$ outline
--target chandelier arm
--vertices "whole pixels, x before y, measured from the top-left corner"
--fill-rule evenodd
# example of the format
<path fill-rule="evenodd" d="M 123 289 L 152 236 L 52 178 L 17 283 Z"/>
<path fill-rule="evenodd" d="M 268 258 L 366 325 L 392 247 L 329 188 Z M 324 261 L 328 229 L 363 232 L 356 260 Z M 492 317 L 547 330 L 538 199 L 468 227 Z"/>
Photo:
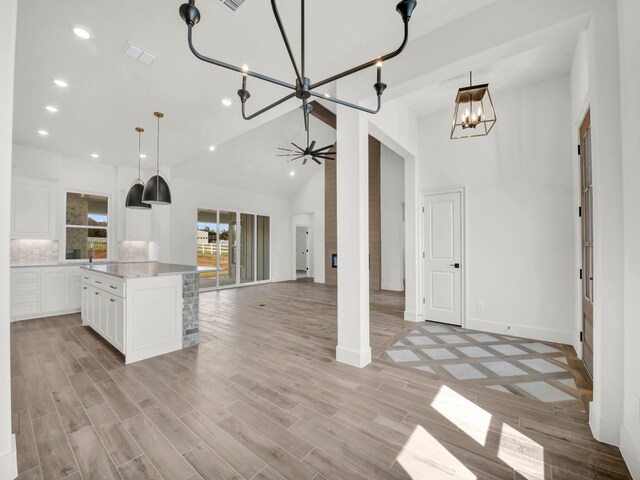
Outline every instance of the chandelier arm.
<path fill-rule="evenodd" d="M 271 0 L 272 9 L 283 40 L 288 53 L 298 81 L 301 85 L 303 82 L 303 78 L 300 72 L 298 67 L 287 36 L 286 32 L 282 23 L 276 3 L 276 0 Z"/>
<path fill-rule="evenodd" d="M 327 97 L 323 95 L 311 91 L 310 94 L 315 97 L 323 100 L 330 101 L 334 103 L 362 111 L 366 113 L 375 114 L 379 112 L 381 108 L 381 95 L 377 95 L 377 109 L 371 109 L 335 98 L 331 97 Z"/>
<path fill-rule="evenodd" d="M 382 62 L 392 59 L 402 53 L 408 42 L 409 32 L 408 21 L 404 21 L 404 38 L 401 45 L 396 50 L 381 57 L 372 60 L 323 80 L 313 84 L 308 87 L 312 90 L 353 74 Z"/>
<path fill-rule="evenodd" d="M 287 88 L 294 90 L 296 89 L 295 85 L 263 75 L 259 73 L 247 70 L 246 71 L 242 68 L 208 57 L 199 53 L 193 44 L 192 37 L 192 31 L 193 27 L 189 24 L 188 29 L 188 42 L 191 52 L 199 59 L 205 62 L 240 73 L 246 76 L 250 76 L 268 82 Z"/>
<path fill-rule="evenodd" d="M 260 115 L 294 97 L 295 97 L 295 92 L 288 95 L 256 112 L 248 116 L 246 115 L 245 110 L 245 102 L 242 102 L 242 115 L 245 120 L 250 120 Z"/>

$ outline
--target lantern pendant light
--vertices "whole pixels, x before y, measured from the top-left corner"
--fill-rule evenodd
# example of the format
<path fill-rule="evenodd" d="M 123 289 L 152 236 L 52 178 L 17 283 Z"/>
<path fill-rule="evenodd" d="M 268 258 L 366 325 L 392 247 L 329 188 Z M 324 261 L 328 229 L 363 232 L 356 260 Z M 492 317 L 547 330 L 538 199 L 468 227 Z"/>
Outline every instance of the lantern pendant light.
<path fill-rule="evenodd" d="M 489 91 L 489 84 L 473 85 L 472 72 L 470 72 L 470 87 L 459 88 L 455 101 L 455 107 L 450 138 L 455 139 L 476 137 L 488 135 L 497 121 L 496 115 L 491 95 Z"/>
<path fill-rule="evenodd" d="M 140 158 L 141 148 L 141 136 L 144 131 L 140 126 L 134 129 L 138 134 L 138 155 L 139 171 L 138 178 L 135 180 L 130 188 L 126 198 L 125 207 L 132 209 L 148 210 L 152 208 L 151 205 L 142 201 L 143 193 L 145 185 L 141 177 L 141 162 Z"/>
<path fill-rule="evenodd" d="M 157 118 L 157 159 L 156 174 L 148 180 L 144 189 L 142 200 L 146 203 L 160 205 L 169 205 L 172 203 L 169 185 L 159 170 L 160 146 L 160 119 L 164 117 L 164 114 L 160 112 L 154 112 L 154 114 Z"/>

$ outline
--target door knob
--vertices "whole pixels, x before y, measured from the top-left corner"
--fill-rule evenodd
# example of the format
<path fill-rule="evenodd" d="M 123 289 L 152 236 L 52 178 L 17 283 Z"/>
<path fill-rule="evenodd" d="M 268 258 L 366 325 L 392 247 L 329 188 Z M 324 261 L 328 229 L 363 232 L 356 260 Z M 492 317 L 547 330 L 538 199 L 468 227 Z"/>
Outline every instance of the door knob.
<path fill-rule="evenodd" d="M 453 263 L 448 265 L 451 266 L 455 268 L 460 268 L 460 263 Z"/>

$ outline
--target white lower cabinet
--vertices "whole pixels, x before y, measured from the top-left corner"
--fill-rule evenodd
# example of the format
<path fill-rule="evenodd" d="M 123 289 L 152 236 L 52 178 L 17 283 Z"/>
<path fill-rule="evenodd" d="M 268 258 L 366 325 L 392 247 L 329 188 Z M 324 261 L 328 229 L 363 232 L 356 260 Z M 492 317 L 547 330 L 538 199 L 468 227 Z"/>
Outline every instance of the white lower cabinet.
<path fill-rule="evenodd" d="M 124 328 L 124 299 L 110 295 L 105 296 L 106 303 L 106 325 L 105 338 L 121 352 L 124 350 L 124 336 L 123 332 Z"/>
<path fill-rule="evenodd" d="M 124 332 L 125 310 L 124 298 L 112 292 L 122 292 L 123 288 L 116 283 L 109 281 L 102 276 L 83 273 L 81 280 L 82 312 L 83 324 L 91 327 L 117 349 L 124 354 Z"/>
<path fill-rule="evenodd" d="M 64 311 L 69 309 L 69 273 L 66 268 L 48 268 L 42 270 L 43 297 L 42 295 L 42 313 L 46 313 Z"/>
<path fill-rule="evenodd" d="M 81 311 L 82 302 L 81 273 L 79 266 L 57 266 L 29 267 L 12 267 L 10 280 L 11 298 L 11 320 L 16 321 L 62 314 L 75 313 Z"/>

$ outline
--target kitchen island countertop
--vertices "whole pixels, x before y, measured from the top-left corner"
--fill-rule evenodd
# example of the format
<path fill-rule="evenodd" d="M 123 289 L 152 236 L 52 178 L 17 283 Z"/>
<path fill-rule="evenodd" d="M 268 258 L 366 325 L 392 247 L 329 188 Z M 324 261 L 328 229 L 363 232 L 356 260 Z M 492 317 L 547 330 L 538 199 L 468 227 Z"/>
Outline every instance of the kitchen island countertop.
<path fill-rule="evenodd" d="M 146 263 L 121 263 L 97 265 L 84 265 L 80 267 L 87 271 L 109 275 L 120 278 L 139 278 L 163 276 L 180 275 L 213 271 L 214 269 L 189 265 L 172 264 L 152 262 Z"/>

